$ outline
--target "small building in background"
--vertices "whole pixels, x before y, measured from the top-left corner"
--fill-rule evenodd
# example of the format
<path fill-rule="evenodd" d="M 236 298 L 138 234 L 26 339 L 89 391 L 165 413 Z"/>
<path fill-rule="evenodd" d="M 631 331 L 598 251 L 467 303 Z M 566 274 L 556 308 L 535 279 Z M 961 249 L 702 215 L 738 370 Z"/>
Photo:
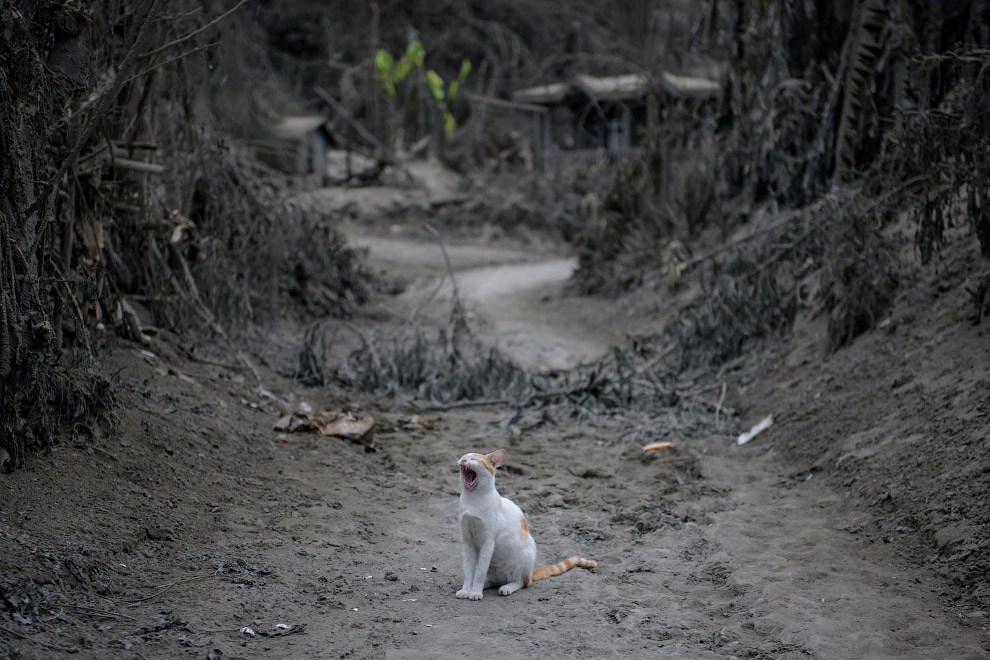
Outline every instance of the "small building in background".
<path fill-rule="evenodd" d="M 663 106 L 681 99 L 701 102 L 717 99 L 722 87 L 717 81 L 662 72 L 655 80 L 639 73 L 601 77 L 579 74 L 570 80 L 516 90 L 512 95 L 512 102 L 546 109 L 536 113 L 542 164 L 545 172 L 556 173 L 564 164 L 597 162 L 604 160 L 614 162 L 634 153 L 639 147 L 648 129 L 656 125 Z"/>
<path fill-rule="evenodd" d="M 603 149 L 610 154 L 620 154 L 639 145 L 642 131 L 635 128 L 651 126 L 656 123 L 656 97 L 650 93 L 647 77 L 641 74 L 630 74 L 606 77 L 601 77 L 579 74 L 573 78 L 572 86 L 577 93 L 576 98 L 580 113 L 578 125 L 581 142 L 594 148 Z"/>
<path fill-rule="evenodd" d="M 267 140 L 255 140 L 254 145 L 260 157 L 266 164 L 286 173 L 304 179 L 312 179 L 311 183 L 319 186 L 327 184 L 327 155 L 330 145 L 330 137 L 327 126 L 327 117 L 322 115 L 287 115 L 279 118 L 270 128 L 271 137 Z"/>

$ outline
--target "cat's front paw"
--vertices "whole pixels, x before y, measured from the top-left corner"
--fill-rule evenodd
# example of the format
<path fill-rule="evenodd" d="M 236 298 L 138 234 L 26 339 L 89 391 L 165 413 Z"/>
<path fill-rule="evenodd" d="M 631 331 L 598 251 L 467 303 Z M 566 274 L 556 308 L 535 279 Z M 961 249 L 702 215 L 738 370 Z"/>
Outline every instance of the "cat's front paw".
<path fill-rule="evenodd" d="M 478 601 L 483 599 L 483 595 L 481 591 L 478 591 L 474 592 L 470 592 L 467 597 L 471 600 L 475 600 Z"/>
<path fill-rule="evenodd" d="M 461 599 L 465 599 L 469 597 L 470 593 L 469 589 L 461 589 L 456 592 L 455 597 Z"/>

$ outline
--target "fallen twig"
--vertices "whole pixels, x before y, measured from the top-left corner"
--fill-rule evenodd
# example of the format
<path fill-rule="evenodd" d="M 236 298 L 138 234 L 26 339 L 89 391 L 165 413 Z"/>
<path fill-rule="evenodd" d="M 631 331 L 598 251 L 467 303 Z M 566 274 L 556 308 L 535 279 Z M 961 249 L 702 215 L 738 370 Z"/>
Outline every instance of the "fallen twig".
<path fill-rule="evenodd" d="M 148 596 L 141 598 L 129 601 L 129 607 L 135 607 L 142 603 L 155 598 L 165 593 L 178 585 L 216 576 L 216 572 L 209 572 L 211 573 L 197 575 L 184 578 L 163 585 L 157 591 Z"/>
<path fill-rule="evenodd" d="M 474 407 L 481 407 L 499 405 L 506 405 L 510 402 L 506 399 L 488 399 L 484 400 L 475 400 L 454 402 L 446 404 L 436 404 L 424 405 L 414 401 L 412 403 L 418 410 L 425 411 L 445 411 L 455 409 Z"/>

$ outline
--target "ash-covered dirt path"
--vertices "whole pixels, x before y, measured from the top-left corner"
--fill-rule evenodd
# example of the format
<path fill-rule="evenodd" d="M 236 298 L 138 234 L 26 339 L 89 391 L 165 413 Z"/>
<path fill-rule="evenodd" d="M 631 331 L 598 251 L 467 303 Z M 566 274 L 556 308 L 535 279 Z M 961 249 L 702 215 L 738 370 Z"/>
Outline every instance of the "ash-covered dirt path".
<path fill-rule="evenodd" d="M 580 423 L 558 419 L 506 425 L 510 411 L 494 408 L 424 412 L 407 405 L 363 397 L 344 398 L 301 387 L 283 376 L 300 336 L 282 327 L 260 331 L 261 386 L 227 349 L 207 342 L 179 348 L 179 339 L 161 334 L 149 349 L 119 343 L 107 361 L 120 372 L 120 431 L 109 439 L 79 435 L 47 456 L 35 456 L 24 470 L 0 477 L 0 572 L 7 594 L 29 594 L 44 607 L 5 603 L 35 622 L 0 627 L 0 658 L 438 658 L 480 654 L 515 658 L 986 658 L 981 621 L 944 606 L 942 581 L 879 542 L 868 511 L 808 472 L 795 471 L 777 451 L 774 428 L 742 448 L 727 434 L 677 438 L 674 449 L 643 455 L 643 436 L 629 429 L 664 422 L 616 415 Z M 570 261 L 519 251 L 449 246 L 461 295 L 491 337 L 527 366 L 574 364 L 603 352 L 628 329 L 616 303 L 569 298 L 561 292 Z M 576 569 L 505 598 L 490 589 L 481 603 L 454 599 L 460 580 L 456 457 L 469 450 L 490 451 L 502 445 L 508 453 L 497 487 L 526 511 L 544 563 L 577 553 L 600 562 L 594 572 Z M 445 268 L 435 243 L 358 237 L 373 263 L 413 282 L 407 294 L 374 312 L 402 319 L 423 305 Z M 345 409 L 377 418 L 376 453 L 344 440 L 294 433 L 281 440 L 271 427 L 282 411 L 303 401 L 319 409 Z M 419 313 L 437 314 L 443 291 Z"/>

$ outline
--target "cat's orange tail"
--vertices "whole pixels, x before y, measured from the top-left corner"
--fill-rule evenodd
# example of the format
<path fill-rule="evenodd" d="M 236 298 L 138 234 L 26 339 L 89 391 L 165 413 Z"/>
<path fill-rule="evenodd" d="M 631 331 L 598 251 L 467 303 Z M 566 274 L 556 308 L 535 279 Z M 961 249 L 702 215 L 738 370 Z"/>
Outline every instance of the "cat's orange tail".
<path fill-rule="evenodd" d="M 576 566 L 587 568 L 593 568 L 597 566 L 597 562 L 577 556 L 573 556 L 556 563 L 534 569 L 532 573 L 532 581 L 534 581 L 548 577 L 559 575 Z"/>

